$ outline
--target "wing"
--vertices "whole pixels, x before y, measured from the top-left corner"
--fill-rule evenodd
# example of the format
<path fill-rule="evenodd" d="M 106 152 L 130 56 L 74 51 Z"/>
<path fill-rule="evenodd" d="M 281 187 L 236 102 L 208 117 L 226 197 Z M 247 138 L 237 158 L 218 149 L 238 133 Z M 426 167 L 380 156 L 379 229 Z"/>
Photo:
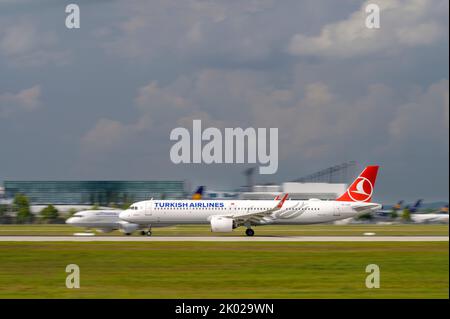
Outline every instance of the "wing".
<path fill-rule="evenodd" d="M 254 212 L 250 212 L 248 211 L 244 213 L 236 214 L 229 216 L 232 218 L 236 221 L 237 224 L 244 224 L 247 222 L 256 223 L 256 224 L 261 222 L 264 218 L 269 216 L 274 212 L 279 211 L 282 207 L 288 196 L 288 194 L 285 194 L 281 199 L 276 206 L 270 209 L 264 211 Z"/>

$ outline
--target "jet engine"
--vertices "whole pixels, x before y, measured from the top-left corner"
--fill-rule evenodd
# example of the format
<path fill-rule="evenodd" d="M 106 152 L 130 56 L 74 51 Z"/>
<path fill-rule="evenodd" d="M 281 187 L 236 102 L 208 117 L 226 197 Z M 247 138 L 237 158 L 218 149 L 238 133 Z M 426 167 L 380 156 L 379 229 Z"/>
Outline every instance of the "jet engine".
<path fill-rule="evenodd" d="M 138 229 L 139 225 L 137 224 L 130 223 L 126 222 L 122 223 L 121 222 L 121 227 L 120 231 L 126 234 L 130 234 L 134 232 L 134 231 Z"/>
<path fill-rule="evenodd" d="M 214 232 L 232 232 L 235 227 L 236 229 L 234 221 L 232 218 L 230 218 L 222 216 L 213 216 L 210 221 L 211 225 L 211 231 Z"/>

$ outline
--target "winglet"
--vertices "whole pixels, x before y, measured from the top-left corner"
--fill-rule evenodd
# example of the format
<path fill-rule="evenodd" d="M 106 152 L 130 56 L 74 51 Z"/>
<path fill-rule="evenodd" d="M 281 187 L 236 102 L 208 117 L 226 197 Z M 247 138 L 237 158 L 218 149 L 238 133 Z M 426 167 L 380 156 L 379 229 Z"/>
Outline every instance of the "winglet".
<path fill-rule="evenodd" d="M 277 208 L 281 209 L 288 196 L 288 194 L 285 194 L 280 201 L 277 206 Z"/>
<path fill-rule="evenodd" d="M 273 199 L 276 200 L 280 200 L 280 195 L 278 195 Z"/>

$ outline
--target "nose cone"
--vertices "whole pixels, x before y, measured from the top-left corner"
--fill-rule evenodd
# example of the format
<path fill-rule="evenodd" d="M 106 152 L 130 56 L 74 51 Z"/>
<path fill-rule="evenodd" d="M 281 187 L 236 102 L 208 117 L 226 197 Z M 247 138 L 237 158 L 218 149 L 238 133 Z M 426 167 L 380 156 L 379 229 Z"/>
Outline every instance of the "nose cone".
<path fill-rule="evenodd" d="M 73 224 L 75 219 L 76 218 L 71 217 L 66 220 L 66 224 Z"/>
<path fill-rule="evenodd" d="M 122 220 L 126 221 L 130 221 L 131 215 L 131 213 L 127 210 L 124 211 L 120 213 L 119 214 L 119 218 Z"/>

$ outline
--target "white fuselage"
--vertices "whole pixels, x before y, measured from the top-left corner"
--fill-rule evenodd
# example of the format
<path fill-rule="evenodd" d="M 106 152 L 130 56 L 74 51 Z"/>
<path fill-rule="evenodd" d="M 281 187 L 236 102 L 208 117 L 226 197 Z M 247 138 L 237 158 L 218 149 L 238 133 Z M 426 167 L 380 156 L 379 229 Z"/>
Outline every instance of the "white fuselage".
<path fill-rule="evenodd" d="M 115 229 L 119 229 L 120 223 L 122 222 L 119 217 L 119 214 L 123 211 L 119 210 L 86 210 L 74 214 L 73 216 L 66 220 L 67 224 L 78 227 L 95 228 Z"/>
<path fill-rule="evenodd" d="M 213 216 L 236 216 L 266 211 L 272 209 L 277 205 L 277 201 L 271 200 L 149 200 L 135 203 L 128 209 L 119 214 L 121 219 L 135 224 L 156 226 L 160 225 L 185 224 L 208 224 Z M 381 205 L 374 204 L 378 207 L 362 211 L 356 211 L 352 208 L 358 203 L 352 202 L 332 201 L 310 200 L 305 201 L 291 200 L 287 200 L 282 207 L 282 208 L 259 220 L 252 220 L 251 223 L 255 225 L 280 224 L 309 224 L 331 222 L 337 220 L 356 216 L 356 215 L 380 209 Z"/>
<path fill-rule="evenodd" d="M 417 213 L 415 214 L 411 214 L 411 218 L 413 222 L 418 223 L 449 223 L 449 214 L 447 213 Z"/>
<path fill-rule="evenodd" d="M 127 222 L 120 219 L 119 216 L 122 211 L 120 210 L 88 210 L 82 211 L 76 213 L 71 217 L 66 220 L 67 224 L 78 227 L 92 228 L 102 232 L 110 232 L 114 230 L 119 230 L 127 234 L 130 234 L 136 230 L 139 229 L 139 225 Z"/>

